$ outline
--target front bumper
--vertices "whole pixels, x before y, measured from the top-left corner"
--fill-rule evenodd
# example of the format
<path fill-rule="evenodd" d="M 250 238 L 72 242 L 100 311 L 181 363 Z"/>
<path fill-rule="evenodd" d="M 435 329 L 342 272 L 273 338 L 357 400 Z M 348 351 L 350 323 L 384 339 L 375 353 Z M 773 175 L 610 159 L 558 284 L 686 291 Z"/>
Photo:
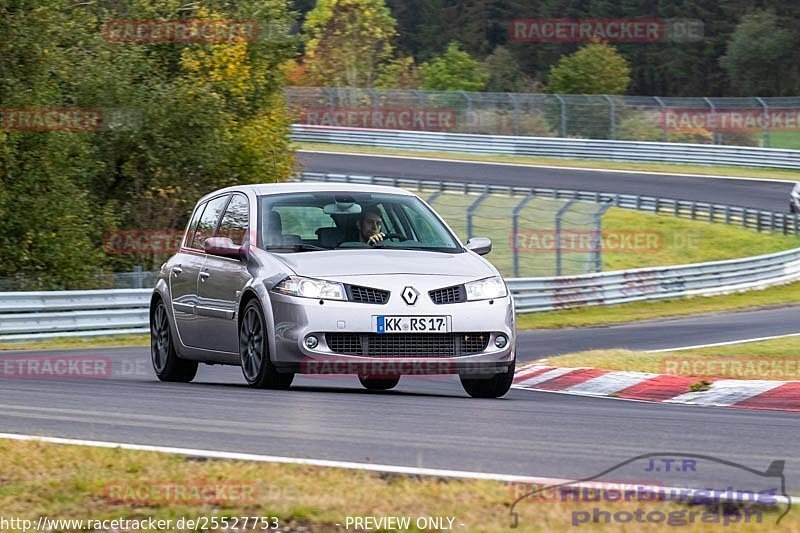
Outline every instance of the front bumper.
<path fill-rule="evenodd" d="M 398 291 L 393 291 L 388 303 L 381 305 L 300 298 L 269 292 L 274 324 L 274 349 L 271 360 L 279 371 L 307 374 L 424 375 L 451 374 L 475 375 L 505 372 L 515 359 L 515 330 L 513 306 L 510 296 L 500 299 L 437 305 L 423 298 L 414 306 L 406 305 L 399 297 Z M 480 352 L 449 356 L 414 353 L 378 357 L 337 353 L 333 351 L 326 341 L 326 333 L 374 334 L 374 318 L 378 315 L 449 316 L 452 334 L 471 334 L 482 332 L 490 334 L 486 348 Z M 309 350 L 304 341 L 310 334 L 318 338 L 318 346 Z M 502 334 L 509 340 L 503 348 L 497 348 L 494 342 L 496 336 Z M 398 333 L 397 336 L 414 334 Z"/>

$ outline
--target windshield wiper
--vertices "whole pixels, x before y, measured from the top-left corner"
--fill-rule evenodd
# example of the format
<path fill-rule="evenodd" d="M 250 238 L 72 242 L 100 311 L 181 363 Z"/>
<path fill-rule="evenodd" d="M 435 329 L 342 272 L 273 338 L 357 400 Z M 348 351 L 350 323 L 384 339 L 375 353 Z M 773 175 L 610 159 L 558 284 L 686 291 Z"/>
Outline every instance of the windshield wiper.
<path fill-rule="evenodd" d="M 330 249 L 310 244 L 298 243 L 300 244 L 284 245 L 271 245 L 264 248 L 268 251 L 277 250 L 288 250 L 297 252 L 302 251 L 319 251 L 328 250 Z"/>

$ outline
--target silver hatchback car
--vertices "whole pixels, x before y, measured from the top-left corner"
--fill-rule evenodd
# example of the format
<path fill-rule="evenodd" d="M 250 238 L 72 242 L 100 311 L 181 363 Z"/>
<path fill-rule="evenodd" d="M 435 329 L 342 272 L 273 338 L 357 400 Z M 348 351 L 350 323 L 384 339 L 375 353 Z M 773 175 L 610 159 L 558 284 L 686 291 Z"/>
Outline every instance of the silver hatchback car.
<path fill-rule="evenodd" d="M 515 365 L 515 318 L 513 301 L 498 271 L 480 255 L 491 251 L 491 240 L 476 237 L 463 245 L 446 224 L 420 197 L 399 188 L 348 184 L 288 183 L 231 187 L 211 193 L 197 202 L 179 251 L 162 266 L 150 306 L 152 364 L 157 375 L 163 381 L 192 381 L 199 363 L 240 365 L 248 385 L 263 388 L 289 388 L 295 374 L 355 374 L 367 389 L 386 390 L 395 386 L 402 375 L 458 374 L 466 392 L 473 397 L 501 397 L 512 384 Z"/>

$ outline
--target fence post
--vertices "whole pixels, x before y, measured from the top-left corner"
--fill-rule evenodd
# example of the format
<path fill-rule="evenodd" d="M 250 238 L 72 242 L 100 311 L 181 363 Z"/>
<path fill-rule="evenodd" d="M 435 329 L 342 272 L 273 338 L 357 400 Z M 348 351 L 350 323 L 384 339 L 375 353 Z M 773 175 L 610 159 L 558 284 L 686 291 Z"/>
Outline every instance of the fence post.
<path fill-rule="evenodd" d="M 558 94 L 554 94 L 555 98 L 560 102 L 561 106 L 561 137 L 566 138 L 567 136 L 567 119 L 566 102 L 562 96 Z"/>
<path fill-rule="evenodd" d="M 764 126 L 764 147 L 770 147 L 771 143 L 770 132 L 769 108 L 767 103 L 764 99 L 760 97 L 756 97 L 756 100 L 760 103 L 762 107 L 764 112 L 763 116 L 764 118 L 763 122 Z"/>
<path fill-rule="evenodd" d="M 482 202 L 489 196 L 488 185 L 486 188 L 486 192 L 482 193 L 469 207 L 467 213 L 467 241 L 472 237 L 472 230 L 473 228 L 472 219 L 474 212 L 480 204 Z"/>
<path fill-rule="evenodd" d="M 703 97 L 704 101 L 708 104 L 711 112 L 712 117 L 709 118 L 713 118 L 715 114 L 715 107 L 713 103 L 708 97 Z M 716 145 L 716 144 L 720 144 L 718 141 L 718 134 L 716 130 L 712 130 L 712 143 Z"/>
<path fill-rule="evenodd" d="M 472 133 L 472 129 L 471 118 L 473 112 L 472 107 L 472 100 L 468 93 L 464 91 L 459 91 L 460 94 L 465 98 L 467 105 L 465 112 L 465 120 L 467 128 L 467 133 Z"/>
<path fill-rule="evenodd" d="M 143 288 L 143 270 L 141 265 L 134 265 L 134 288 L 139 289 Z"/>
<path fill-rule="evenodd" d="M 516 93 L 507 93 L 513 105 L 514 111 L 514 136 L 520 136 L 520 112 L 518 99 Z"/>
<path fill-rule="evenodd" d="M 668 140 L 667 125 L 666 117 L 664 115 L 664 111 L 666 106 L 661 98 L 655 95 L 654 99 L 659 105 L 661 110 L 662 136 L 661 140 L 666 142 Z"/>
<path fill-rule="evenodd" d="M 595 233 L 592 244 L 592 249 L 594 257 L 594 272 L 602 272 L 602 218 L 608 209 L 612 206 L 611 202 L 605 202 L 598 211 L 594 214 L 594 221 Z"/>
<path fill-rule="evenodd" d="M 562 250 L 561 244 L 562 220 L 563 216 L 575 201 L 574 199 L 570 199 L 561 209 L 559 209 L 555 216 L 555 230 L 556 252 L 556 276 L 562 276 Z"/>
<path fill-rule="evenodd" d="M 525 207 L 530 200 L 534 198 L 533 194 L 529 194 L 521 201 L 517 204 L 512 213 L 512 232 L 513 244 L 512 248 L 513 256 L 513 265 L 514 277 L 520 277 L 519 270 L 519 255 L 517 233 L 518 235 L 518 219 L 520 211 Z"/>
<path fill-rule="evenodd" d="M 610 108 L 610 139 L 615 141 L 616 137 L 615 116 L 615 103 L 613 99 L 608 95 L 603 95 L 605 99 L 609 102 Z"/>

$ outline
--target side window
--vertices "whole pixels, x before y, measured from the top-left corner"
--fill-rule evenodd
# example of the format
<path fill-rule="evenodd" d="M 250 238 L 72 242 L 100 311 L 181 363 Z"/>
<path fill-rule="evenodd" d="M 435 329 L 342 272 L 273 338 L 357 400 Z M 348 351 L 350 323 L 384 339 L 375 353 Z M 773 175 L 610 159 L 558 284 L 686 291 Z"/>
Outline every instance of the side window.
<path fill-rule="evenodd" d="M 203 203 L 197 207 L 189 225 L 188 226 L 184 242 L 184 247 L 190 247 L 195 237 L 198 223 L 202 215 L 207 204 Z"/>
<path fill-rule="evenodd" d="M 324 213 L 322 208 L 309 206 L 275 206 L 272 211 L 279 215 L 282 228 L 280 233 L 284 235 L 299 235 L 301 239 L 310 240 L 317 240 L 316 229 L 326 227 L 334 227 L 335 223 L 331 216 Z"/>
<path fill-rule="evenodd" d="M 229 195 L 224 195 L 211 200 L 207 204 L 194 233 L 194 237 L 192 243 L 191 248 L 195 249 L 202 250 L 206 239 L 212 236 L 217 226 L 220 216 L 228 201 Z"/>
<path fill-rule="evenodd" d="M 243 245 L 248 229 L 249 215 L 249 206 L 247 198 L 243 195 L 239 194 L 234 194 L 227 208 L 220 224 L 217 236 L 224 237 L 228 237 L 237 245 Z"/>

